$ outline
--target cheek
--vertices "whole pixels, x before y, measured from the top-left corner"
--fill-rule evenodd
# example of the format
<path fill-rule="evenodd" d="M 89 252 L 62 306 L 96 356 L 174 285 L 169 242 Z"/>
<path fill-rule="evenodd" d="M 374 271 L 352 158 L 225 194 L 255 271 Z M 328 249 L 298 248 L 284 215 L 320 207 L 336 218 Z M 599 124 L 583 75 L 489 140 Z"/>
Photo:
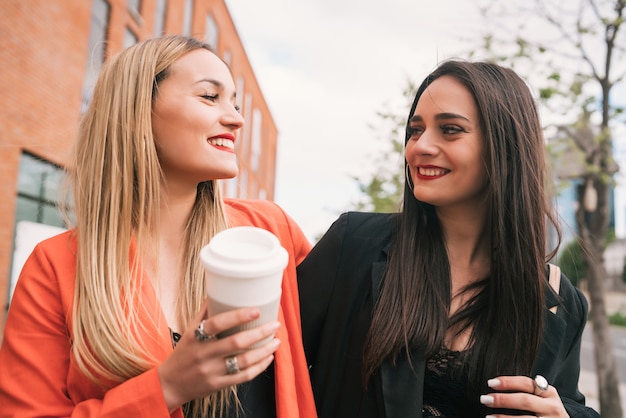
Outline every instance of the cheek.
<path fill-rule="evenodd" d="M 414 145 L 414 141 L 408 141 L 405 146 L 404 152 L 405 154 L 405 159 L 410 162 L 411 158 L 413 154 Z"/>
<path fill-rule="evenodd" d="M 473 188 L 477 190 L 485 190 L 489 183 L 488 175 L 487 171 L 485 167 L 482 163 L 473 167 L 474 168 L 469 174 L 466 179 L 471 184 L 467 186 L 473 185 Z"/>
<path fill-rule="evenodd" d="M 186 138 L 189 138 L 199 124 L 190 122 L 187 117 L 179 112 L 173 112 L 167 113 L 161 112 L 153 114 L 152 127 L 152 131 L 156 141 L 163 146 L 167 146 L 168 144 L 177 143 L 181 144 L 185 142 Z"/>

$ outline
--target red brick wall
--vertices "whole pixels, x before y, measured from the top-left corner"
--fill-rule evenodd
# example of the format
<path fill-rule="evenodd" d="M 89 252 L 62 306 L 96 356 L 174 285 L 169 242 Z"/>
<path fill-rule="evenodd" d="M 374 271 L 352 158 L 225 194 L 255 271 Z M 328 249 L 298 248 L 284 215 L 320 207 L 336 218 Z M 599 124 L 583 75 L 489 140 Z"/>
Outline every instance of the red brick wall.
<path fill-rule="evenodd" d="M 20 157 L 24 150 L 51 162 L 63 165 L 70 147 L 76 135 L 79 122 L 83 81 L 87 61 L 88 39 L 91 21 L 92 3 L 86 0 L 3 0 L 0 9 L 0 117 L 0 241 L 0 336 L 4 323 L 12 256 L 17 182 Z M 256 181 L 267 191 L 266 198 L 271 200 L 274 196 L 274 186 L 277 130 L 233 23 L 223 0 L 195 0 L 192 35 L 204 38 L 206 14 L 211 11 L 219 27 L 218 53 L 223 54 L 227 49 L 232 55 L 232 65 L 234 76 L 245 76 L 245 94 L 253 94 L 252 106 L 261 111 L 263 122 L 263 152 L 260 173 L 249 173 L 249 182 Z M 139 21 L 126 8 L 126 0 L 109 0 L 110 14 L 107 44 L 107 56 L 112 56 L 122 48 L 125 29 L 130 28 L 140 40 L 152 37 L 155 12 L 155 0 L 142 0 Z M 165 33 L 181 33 L 184 0 L 168 0 L 165 27 Z M 248 169 L 249 163 L 240 157 L 242 169 Z M 247 197 L 258 197 L 248 192 Z"/>
<path fill-rule="evenodd" d="M 84 70 L 91 9 L 90 3 L 82 0 L 43 1 L 3 0 L 0 14 L 0 110 L 0 204 L 0 324 L 3 324 L 8 288 L 13 241 L 17 179 L 21 153 L 25 150 L 61 165 L 67 154 L 68 148 L 76 134 L 80 111 L 82 84 Z"/>

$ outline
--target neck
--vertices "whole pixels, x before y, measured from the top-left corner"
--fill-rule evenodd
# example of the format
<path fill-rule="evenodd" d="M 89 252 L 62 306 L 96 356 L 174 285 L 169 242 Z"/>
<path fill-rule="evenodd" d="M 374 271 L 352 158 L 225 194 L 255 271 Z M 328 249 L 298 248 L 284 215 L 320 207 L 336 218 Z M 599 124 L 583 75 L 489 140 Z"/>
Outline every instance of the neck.
<path fill-rule="evenodd" d="M 158 242 L 153 243 L 156 247 L 156 258 L 149 265 L 151 266 L 150 275 L 160 304 L 165 317 L 170 328 L 177 332 L 181 332 L 181 321 L 178 314 L 177 302 L 180 291 L 184 260 L 183 241 L 187 224 L 195 200 L 196 190 L 185 193 L 174 193 L 164 186 L 157 228 Z"/>
<path fill-rule="evenodd" d="M 196 189 L 190 190 L 172 190 L 166 186 L 162 188 L 163 194 L 160 206 L 160 213 L 157 228 L 161 243 L 168 242 L 177 245 L 182 238 L 196 198 Z"/>
<path fill-rule="evenodd" d="M 464 210 L 462 215 L 440 210 L 438 214 L 443 230 L 451 271 L 452 286 L 454 291 L 483 278 L 489 274 L 491 259 L 491 244 L 485 214 L 480 210 Z"/>

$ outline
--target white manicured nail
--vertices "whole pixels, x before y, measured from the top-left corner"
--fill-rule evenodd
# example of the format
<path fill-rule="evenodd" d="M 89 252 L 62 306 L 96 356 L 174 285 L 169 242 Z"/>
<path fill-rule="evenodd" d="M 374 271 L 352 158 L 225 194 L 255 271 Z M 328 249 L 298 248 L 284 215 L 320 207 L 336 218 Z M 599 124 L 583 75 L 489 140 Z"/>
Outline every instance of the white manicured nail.
<path fill-rule="evenodd" d="M 494 397 L 489 395 L 481 395 L 480 398 L 480 402 L 485 405 L 490 405 L 494 403 Z"/>
<path fill-rule="evenodd" d="M 501 385 L 501 381 L 498 379 L 491 379 L 487 381 L 489 388 L 494 388 L 499 386 Z"/>

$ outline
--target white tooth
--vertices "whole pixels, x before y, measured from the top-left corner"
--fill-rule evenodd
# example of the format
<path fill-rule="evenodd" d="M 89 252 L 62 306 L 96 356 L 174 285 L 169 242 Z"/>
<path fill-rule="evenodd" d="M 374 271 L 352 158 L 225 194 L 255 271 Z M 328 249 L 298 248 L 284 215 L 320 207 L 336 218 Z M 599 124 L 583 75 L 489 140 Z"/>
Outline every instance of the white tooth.
<path fill-rule="evenodd" d="M 445 174 L 445 170 L 430 169 L 420 168 L 419 170 L 422 175 L 429 176 L 437 176 Z"/>
<path fill-rule="evenodd" d="M 210 139 L 209 142 L 211 145 L 225 147 L 225 148 L 234 149 L 234 141 L 224 138 L 216 138 L 214 139 Z"/>

